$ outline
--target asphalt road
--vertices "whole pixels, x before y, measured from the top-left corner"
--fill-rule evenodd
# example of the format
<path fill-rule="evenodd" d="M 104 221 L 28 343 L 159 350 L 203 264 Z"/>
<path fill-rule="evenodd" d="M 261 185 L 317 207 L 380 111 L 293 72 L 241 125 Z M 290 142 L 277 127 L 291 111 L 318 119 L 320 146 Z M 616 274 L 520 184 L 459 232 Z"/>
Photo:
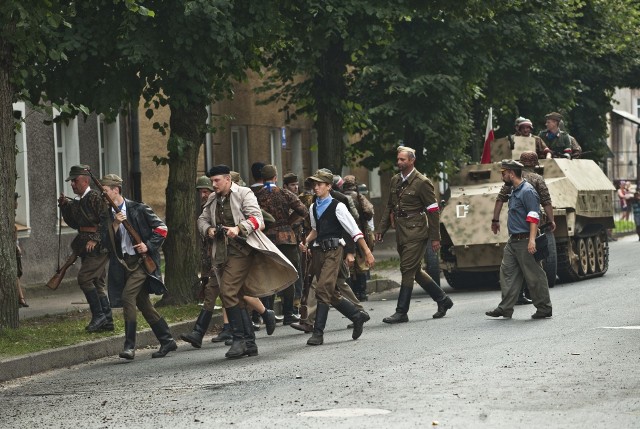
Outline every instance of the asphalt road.
<path fill-rule="evenodd" d="M 139 350 L 134 361 L 126 362 L 114 357 L 0 384 L 0 420 L 2 427 L 104 428 L 265 427 L 405 428 L 410 427 L 469 428 L 568 428 L 585 427 L 640 428 L 640 283 L 640 243 L 629 237 L 611 244 L 610 271 L 603 277 L 578 283 L 559 285 L 551 290 L 554 318 L 547 320 L 532 320 L 533 306 L 518 306 L 512 320 L 487 318 L 484 312 L 497 306 L 500 291 L 453 291 L 446 288 L 456 304 L 443 320 L 430 318 L 437 306 L 416 286 L 407 324 L 391 326 L 382 323 L 382 318 L 394 312 L 397 290 L 385 293 L 365 305 L 372 318 L 359 341 L 353 341 L 345 318 L 332 309 L 323 347 L 305 346 L 308 335 L 280 326 L 271 338 L 263 330 L 257 333 L 260 356 L 235 360 L 224 359 L 227 347 L 206 342 L 200 351 L 180 342 L 179 350 L 162 359 L 150 359 L 151 350 Z"/>

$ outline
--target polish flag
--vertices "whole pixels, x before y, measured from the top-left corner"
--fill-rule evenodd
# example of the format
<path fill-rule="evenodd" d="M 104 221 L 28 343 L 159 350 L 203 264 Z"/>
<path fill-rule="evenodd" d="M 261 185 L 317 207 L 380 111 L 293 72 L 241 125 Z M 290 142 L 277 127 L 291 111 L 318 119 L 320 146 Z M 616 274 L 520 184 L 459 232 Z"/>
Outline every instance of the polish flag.
<path fill-rule="evenodd" d="M 486 127 L 485 138 L 483 150 L 481 160 L 481 164 L 486 164 L 491 163 L 491 143 L 494 139 L 494 132 L 492 124 L 492 108 L 490 108 Z"/>

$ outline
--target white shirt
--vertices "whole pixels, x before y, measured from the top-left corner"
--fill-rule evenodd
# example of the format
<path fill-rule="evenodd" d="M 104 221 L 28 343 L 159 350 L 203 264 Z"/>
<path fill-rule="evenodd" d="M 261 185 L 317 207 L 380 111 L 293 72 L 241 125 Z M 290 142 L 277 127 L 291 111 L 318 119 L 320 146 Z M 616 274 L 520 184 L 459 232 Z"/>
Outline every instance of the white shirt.
<path fill-rule="evenodd" d="M 407 174 L 407 176 L 402 175 L 402 173 L 400 173 L 401 176 L 403 180 L 402 181 L 403 183 L 408 180 L 408 179 L 410 176 L 415 170 L 415 169 L 416 168 L 412 169 L 412 171 Z"/>
<path fill-rule="evenodd" d="M 122 222 L 119 226 L 119 230 L 121 237 L 121 248 L 123 255 L 130 254 L 128 255 L 133 255 L 137 254 L 133 246 L 131 238 L 129 234 L 126 230 Z M 124 202 L 120 208 L 121 212 L 126 216 L 127 212 L 126 205 Z M 112 207 L 111 211 L 115 216 L 115 211 Z"/>
<path fill-rule="evenodd" d="M 346 205 L 339 201 L 336 207 L 336 216 L 342 227 L 352 238 L 356 243 L 358 239 L 363 237 L 363 234 L 358 227 L 354 219 Z M 310 209 L 310 216 L 311 226 L 313 230 L 316 230 L 316 220 L 314 214 L 315 203 L 313 203 Z M 340 240 L 340 244 L 344 246 L 346 244 L 342 238 Z M 320 246 L 315 240 L 314 247 Z"/>

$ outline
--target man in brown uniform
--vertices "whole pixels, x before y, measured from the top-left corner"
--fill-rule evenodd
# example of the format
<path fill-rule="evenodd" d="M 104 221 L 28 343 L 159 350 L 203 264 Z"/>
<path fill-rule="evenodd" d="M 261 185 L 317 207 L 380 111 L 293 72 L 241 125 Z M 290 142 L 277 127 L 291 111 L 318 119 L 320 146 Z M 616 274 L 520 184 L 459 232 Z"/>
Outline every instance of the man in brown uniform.
<path fill-rule="evenodd" d="M 426 250 L 427 241 L 431 239 L 432 247 L 435 253 L 440 249 L 439 216 L 439 207 L 435 197 L 434 186 L 430 180 L 415 169 L 415 150 L 401 145 L 397 150 L 397 165 L 400 172 L 392 177 L 390 185 L 390 192 L 386 210 L 382 217 L 376 237 L 376 241 L 382 241 L 384 234 L 395 221 L 397 248 L 400 258 L 400 268 L 402 276 L 401 285 L 396 311 L 392 316 L 384 318 L 383 322 L 392 324 L 408 322 L 408 313 L 414 280 L 424 288 L 438 306 L 437 312 L 433 314 L 433 318 L 442 318 L 453 305 L 452 301 L 439 286 L 421 267 L 421 262 Z"/>
<path fill-rule="evenodd" d="M 89 165 L 78 165 L 71 167 L 67 182 L 71 181 L 71 186 L 77 197 L 72 200 L 61 194 L 58 200 L 58 204 L 61 209 L 63 219 L 69 227 L 78 230 L 78 234 L 71 244 L 73 252 L 81 257 L 82 264 L 77 277 L 78 284 L 85 295 L 93 317 L 85 329 L 89 332 L 95 332 L 105 330 L 114 331 L 111 307 L 106 292 L 106 265 L 109 259 L 108 253 L 101 245 L 100 222 L 101 215 L 106 211 L 107 207 L 99 192 L 90 188 Z"/>
<path fill-rule="evenodd" d="M 288 259 L 295 268 L 299 267 L 300 263 L 296 235 L 291 225 L 296 218 L 305 218 L 308 214 L 308 210 L 296 195 L 285 189 L 280 188 L 276 185 L 277 179 L 277 168 L 272 165 L 265 165 L 261 171 L 264 187 L 255 193 L 261 209 L 271 214 L 276 221 L 265 229 L 264 233 Z M 282 308 L 284 317 L 283 324 L 288 325 L 299 320 L 294 314 L 294 283 L 282 292 Z"/>
<path fill-rule="evenodd" d="M 532 135 L 533 125 L 531 120 L 521 117 L 516 120 L 516 131 L 514 136 L 533 137 L 535 141 L 535 145 L 536 151 L 538 158 L 542 159 L 547 158 L 551 158 L 551 151 L 542 140 L 539 136 Z M 515 142 L 510 138 L 511 148 L 513 150 Z"/>
<path fill-rule="evenodd" d="M 554 220 L 553 209 L 550 193 L 546 185 L 543 177 L 533 171 L 538 164 L 538 157 L 536 153 L 532 151 L 526 151 L 521 154 L 519 161 L 523 164 L 522 177 L 533 186 L 539 196 L 540 202 L 546 216 L 546 222 L 550 223 L 549 230 L 552 233 L 556 227 Z M 512 191 L 512 187 L 504 183 L 496 199 L 493 218 L 491 224 L 491 229 L 495 235 L 500 231 L 500 215 L 503 204 L 508 202 L 510 196 Z M 523 288 L 515 305 L 521 305 L 530 304 L 533 302 L 526 297 Z"/>

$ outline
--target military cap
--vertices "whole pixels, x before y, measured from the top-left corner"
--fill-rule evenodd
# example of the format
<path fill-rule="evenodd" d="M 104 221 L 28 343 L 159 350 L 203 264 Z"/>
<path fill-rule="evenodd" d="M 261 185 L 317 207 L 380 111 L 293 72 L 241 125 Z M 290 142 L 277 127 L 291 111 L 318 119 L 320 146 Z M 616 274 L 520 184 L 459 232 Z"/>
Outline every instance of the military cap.
<path fill-rule="evenodd" d="M 117 175 L 115 174 L 108 174 L 104 176 L 103 176 L 101 180 L 101 184 L 104 186 L 119 186 L 121 187 L 123 183 L 123 179 Z"/>
<path fill-rule="evenodd" d="M 317 171 L 316 172 L 313 176 L 310 176 L 307 180 L 324 183 L 331 184 L 333 184 L 333 174 L 322 169 Z"/>
<path fill-rule="evenodd" d="M 562 121 L 563 117 L 560 113 L 556 112 L 552 112 L 545 115 L 545 119 L 550 119 L 555 120 L 559 122 Z"/>
<path fill-rule="evenodd" d="M 227 165 L 221 164 L 211 167 L 207 174 L 207 176 L 211 177 L 219 175 L 229 175 L 231 170 L 230 169 Z"/>
<path fill-rule="evenodd" d="M 277 176 L 277 170 L 276 166 L 269 164 L 266 165 L 261 168 L 261 176 L 264 180 L 268 180 L 272 179 Z"/>
<path fill-rule="evenodd" d="M 501 161 L 501 171 L 510 170 L 522 170 L 524 166 L 523 165 L 523 164 L 517 161 L 510 159 L 505 159 Z"/>
<path fill-rule="evenodd" d="M 67 182 L 80 176 L 89 176 L 89 172 L 90 166 L 81 164 L 82 165 L 76 165 L 72 166 L 70 170 L 69 175 L 65 181 L 67 181 Z"/>
<path fill-rule="evenodd" d="M 368 188 L 366 184 L 359 184 L 358 187 L 358 192 L 363 195 L 367 195 L 369 192 Z"/>
<path fill-rule="evenodd" d="M 241 177 L 239 173 L 235 171 L 230 171 L 231 181 L 239 185 L 240 186 L 246 186 L 246 184 Z"/>
<path fill-rule="evenodd" d="M 255 181 L 262 179 L 261 169 L 266 165 L 262 162 L 256 162 L 252 164 L 251 168 L 251 172 L 253 177 Z"/>
<path fill-rule="evenodd" d="M 196 184 L 196 189 L 207 189 L 213 192 L 213 188 L 211 180 L 208 176 L 204 175 L 198 178 Z"/>
<path fill-rule="evenodd" d="M 538 157 L 535 151 L 525 151 L 521 153 L 519 161 L 525 166 L 529 167 L 533 167 L 537 165 L 538 165 Z"/>
<path fill-rule="evenodd" d="M 523 119 L 518 123 L 517 127 L 519 128 L 522 126 L 527 125 L 532 128 L 533 128 L 533 125 L 531 120 L 525 118 L 521 118 Z"/>
<path fill-rule="evenodd" d="M 401 146 L 398 146 L 397 150 L 398 154 L 400 152 L 408 152 L 415 156 L 415 149 L 405 146 Z"/>
<path fill-rule="evenodd" d="M 288 173 L 284 175 L 283 180 L 284 185 L 287 185 L 292 183 L 296 183 L 299 181 L 297 175 L 293 173 Z"/>

